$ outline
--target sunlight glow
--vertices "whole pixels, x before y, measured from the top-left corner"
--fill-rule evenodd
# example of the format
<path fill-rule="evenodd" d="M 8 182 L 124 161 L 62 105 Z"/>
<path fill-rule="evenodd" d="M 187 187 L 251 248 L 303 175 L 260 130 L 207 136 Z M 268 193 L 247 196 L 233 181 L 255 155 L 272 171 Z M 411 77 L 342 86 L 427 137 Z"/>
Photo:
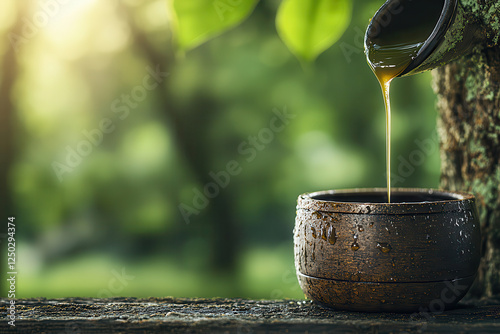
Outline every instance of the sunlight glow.
<path fill-rule="evenodd" d="M 87 9 L 96 4 L 96 0 L 72 0 L 70 1 L 56 1 L 55 3 L 59 4 L 59 6 L 55 5 L 51 8 L 43 3 L 47 3 L 43 1 L 38 1 L 38 10 L 44 12 L 49 15 L 54 23 L 58 20 L 66 17 L 78 15 Z"/>
<path fill-rule="evenodd" d="M 14 22 L 16 17 L 16 7 L 15 7 L 13 2 L 6 1 L 2 1 L 0 4 L 0 31 L 2 31 L 6 29 L 11 26 Z"/>
<path fill-rule="evenodd" d="M 79 59 L 90 51 L 100 53 L 112 53 L 120 50 L 127 45 L 129 31 L 122 21 L 117 10 L 117 2 L 113 0 L 112 1 L 100 2 L 93 0 L 77 0 L 68 3 L 59 9 L 59 11 L 42 32 L 43 36 L 55 47 L 55 51 L 59 57 L 71 60 Z"/>

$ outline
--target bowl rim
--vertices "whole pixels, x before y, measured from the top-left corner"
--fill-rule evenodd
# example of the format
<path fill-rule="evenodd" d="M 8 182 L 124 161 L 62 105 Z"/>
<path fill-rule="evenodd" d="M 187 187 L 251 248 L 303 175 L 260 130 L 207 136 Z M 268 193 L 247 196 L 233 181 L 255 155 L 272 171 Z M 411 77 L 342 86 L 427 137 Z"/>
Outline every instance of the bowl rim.
<path fill-rule="evenodd" d="M 318 196 L 340 194 L 372 194 L 387 193 L 387 188 L 354 188 L 350 189 L 328 190 L 311 192 L 302 194 L 298 197 L 297 204 L 297 209 L 337 213 L 364 214 L 383 214 L 396 215 L 428 214 L 448 212 L 458 212 L 470 209 L 475 210 L 475 196 L 467 192 L 443 190 L 430 188 L 391 188 L 391 194 L 404 193 L 412 193 L 443 196 L 451 197 L 453 199 L 422 202 L 381 203 L 332 201 L 313 198 Z"/>

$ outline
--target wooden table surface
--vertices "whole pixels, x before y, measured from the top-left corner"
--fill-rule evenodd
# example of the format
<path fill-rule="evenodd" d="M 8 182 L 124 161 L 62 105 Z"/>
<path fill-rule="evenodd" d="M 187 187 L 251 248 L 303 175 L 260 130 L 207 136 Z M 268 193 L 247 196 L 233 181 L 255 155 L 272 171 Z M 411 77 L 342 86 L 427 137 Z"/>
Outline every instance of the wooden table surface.
<path fill-rule="evenodd" d="M 10 326 L 5 316 L 9 305 L 9 299 L 0 299 L 0 310 L 2 314 L 0 333 L 148 333 L 158 332 L 175 333 L 317 333 L 493 333 L 500 334 L 500 303 L 495 301 L 482 302 L 475 306 L 461 305 L 456 309 L 439 313 L 424 312 L 412 314 L 384 313 L 361 313 L 330 310 L 314 304 L 309 301 L 283 300 L 207 299 L 159 298 L 142 299 L 130 298 L 97 299 L 85 298 L 66 298 L 64 299 L 28 299 L 16 300 L 15 309 L 15 327 Z"/>

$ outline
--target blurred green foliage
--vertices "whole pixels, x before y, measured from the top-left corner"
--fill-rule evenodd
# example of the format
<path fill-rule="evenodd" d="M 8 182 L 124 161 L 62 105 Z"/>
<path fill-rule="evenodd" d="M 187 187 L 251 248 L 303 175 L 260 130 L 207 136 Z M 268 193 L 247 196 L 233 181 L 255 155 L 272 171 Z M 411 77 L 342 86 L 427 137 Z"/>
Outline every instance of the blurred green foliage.
<path fill-rule="evenodd" d="M 181 50 L 189 49 L 197 46 L 212 37 L 223 32 L 227 29 L 231 28 L 238 24 L 250 15 L 259 0 L 216 0 L 212 1 L 200 0 L 171 0 L 172 7 L 171 8 L 175 14 L 175 37 Z"/>
<path fill-rule="evenodd" d="M 348 25 L 351 18 L 352 2 L 348 0 L 331 1 L 327 0 L 302 1 L 298 0 L 284 0 L 281 5 L 276 20 L 277 29 L 282 39 L 289 48 L 301 59 L 308 61 L 312 61 L 322 52 L 328 48 L 341 37 Z"/>
<path fill-rule="evenodd" d="M 309 1 L 293 0 L 282 0 L 276 18 L 276 27 L 281 38 L 291 51 L 302 61 L 312 61 L 322 52 L 328 48 L 339 39 L 347 27 L 351 18 L 352 0 L 313 0 Z M 211 1 L 195 0 L 172 0 L 172 9 L 175 14 L 176 27 L 174 37 L 178 41 L 178 45 L 181 50 L 190 49 L 231 28 L 242 22 L 252 12 L 258 0 L 215 0 Z"/>
<path fill-rule="evenodd" d="M 256 298 L 302 297 L 294 277 L 292 233 L 297 195 L 308 191 L 362 187 L 385 187 L 385 117 L 380 89 L 364 58 L 361 39 L 368 20 L 383 1 L 354 1 L 352 21 L 341 39 L 305 70 L 278 37 L 274 21 L 280 1 L 260 1 L 251 17 L 235 28 L 187 53 L 183 58 L 176 57 L 171 27 L 174 16 L 162 0 L 137 0 L 111 1 L 75 0 L 59 6 L 59 10 L 27 40 L 16 54 L 20 67 L 12 93 L 15 118 L 15 155 L 9 177 L 18 225 L 18 297 L 107 296 L 236 296 Z M 437 187 L 439 175 L 439 156 L 437 147 L 416 163 L 410 162 L 412 153 L 423 151 L 416 140 L 435 140 L 435 99 L 428 74 L 396 80 L 393 85 L 393 170 L 401 178 L 392 184 L 403 187 Z M 213 178 L 209 172 L 220 173 L 234 159 L 242 170 L 202 209 L 196 209 L 193 199 Z M 30 2 L 29 12 L 21 12 L 19 2 L 9 1 L 0 4 L 0 31 L 7 37 L 16 20 L 30 19 L 44 11 L 39 2 Z M 54 161 L 67 165 L 68 151 L 86 148 L 87 154 L 59 180 L 53 168 Z M 97 145 L 81 146 L 106 118 L 114 127 Z M 267 133 L 276 110 L 286 109 L 293 117 L 279 132 Z M 253 159 L 238 148 L 260 134 L 262 139 Z M 170 74 L 155 89 L 145 89 L 154 84 L 150 72 L 159 67 Z M 187 225 L 178 207 L 183 203 L 198 210 Z M 0 53 L 2 57 L 11 46 L 7 38 L 2 38 Z M 118 286 L 113 278 L 124 269 L 127 276 Z M 399 168 L 409 161 L 410 171 Z M 207 15 L 215 15 L 207 6 Z"/>

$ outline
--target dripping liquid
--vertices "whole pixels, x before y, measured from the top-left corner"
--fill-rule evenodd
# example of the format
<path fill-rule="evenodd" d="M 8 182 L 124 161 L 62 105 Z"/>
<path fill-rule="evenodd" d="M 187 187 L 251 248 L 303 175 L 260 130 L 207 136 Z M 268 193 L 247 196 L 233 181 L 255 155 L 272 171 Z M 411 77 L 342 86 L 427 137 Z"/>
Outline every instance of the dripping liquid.
<path fill-rule="evenodd" d="M 417 1 L 407 0 L 399 0 L 385 6 L 372 20 L 365 38 L 365 51 L 368 62 L 381 86 L 386 110 L 386 153 L 387 187 L 387 199 L 390 204 L 391 196 L 390 180 L 391 174 L 390 164 L 391 146 L 391 121 L 390 88 L 391 81 L 405 71 L 417 56 L 426 41 L 435 29 L 444 8 L 445 0 L 421 0 Z"/>
<path fill-rule="evenodd" d="M 386 162 L 387 202 L 391 203 L 391 164 L 391 115 L 390 92 L 390 87 L 391 81 L 405 70 L 422 47 L 423 43 L 414 43 L 407 45 L 403 44 L 386 46 L 384 47 L 374 44 L 366 51 L 368 62 L 380 84 L 384 101 L 386 113 Z"/>

